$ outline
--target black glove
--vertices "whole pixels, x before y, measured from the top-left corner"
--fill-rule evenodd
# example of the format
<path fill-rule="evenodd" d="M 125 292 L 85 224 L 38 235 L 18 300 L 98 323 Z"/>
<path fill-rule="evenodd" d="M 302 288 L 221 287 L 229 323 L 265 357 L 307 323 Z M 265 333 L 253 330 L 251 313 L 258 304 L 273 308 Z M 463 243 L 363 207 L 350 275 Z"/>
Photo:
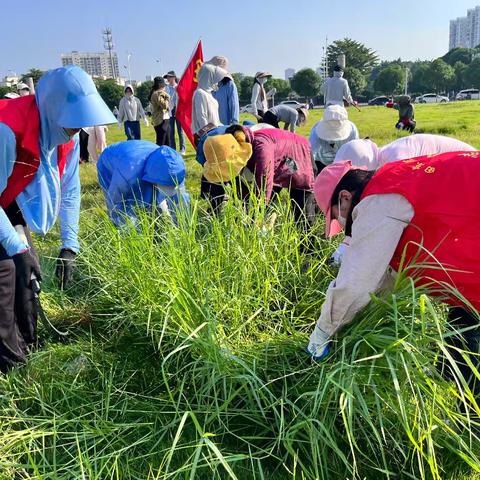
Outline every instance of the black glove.
<path fill-rule="evenodd" d="M 57 278 L 59 282 L 59 288 L 63 290 L 68 287 L 73 278 L 73 272 L 75 267 L 75 263 L 76 253 L 71 250 L 67 249 L 62 249 L 57 260 L 56 269 L 55 273 Z"/>
<path fill-rule="evenodd" d="M 42 276 L 40 266 L 37 258 L 30 249 L 18 254 L 14 255 L 12 258 L 14 262 L 16 270 L 16 279 L 22 286 L 29 287 L 31 283 L 32 275 L 33 273 L 39 282 L 42 280 Z"/>

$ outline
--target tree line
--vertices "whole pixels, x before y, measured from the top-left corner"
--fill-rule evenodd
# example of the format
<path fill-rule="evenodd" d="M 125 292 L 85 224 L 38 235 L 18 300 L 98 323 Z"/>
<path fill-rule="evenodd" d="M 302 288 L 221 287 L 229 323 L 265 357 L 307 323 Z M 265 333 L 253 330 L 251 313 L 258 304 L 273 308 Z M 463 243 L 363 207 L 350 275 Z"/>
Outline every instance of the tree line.
<path fill-rule="evenodd" d="M 418 95 L 429 92 L 443 93 L 470 88 L 480 88 L 480 46 L 473 48 L 457 48 L 450 51 L 443 56 L 431 61 L 420 60 L 412 61 L 405 61 L 398 59 L 391 61 L 380 61 L 376 52 L 363 44 L 349 38 L 344 38 L 329 45 L 327 49 L 327 67 L 331 75 L 340 54 L 344 54 L 346 59 L 345 77 L 349 82 L 353 97 L 360 100 L 366 100 L 378 95 L 391 95 L 402 93 L 405 85 L 405 76 L 408 75 L 408 89 L 411 94 Z M 311 68 L 304 68 L 296 73 L 289 81 L 272 77 L 267 84 L 267 89 L 276 88 L 275 97 L 278 101 L 297 96 L 307 98 L 321 97 L 322 78 Z M 94 79 L 100 94 L 110 108 L 118 105 L 123 95 L 123 88 L 113 80 Z M 237 87 L 241 104 L 249 103 L 255 77 L 233 72 L 233 79 Z M 145 107 L 149 102 L 148 95 L 153 83 L 148 80 L 137 87 L 135 94 Z M 32 76 L 35 84 L 43 73 L 40 69 L 33 68 L 23 75 L 21 81 Z M 0 87 L 0 98 L 13 89 L 7 87 Z"/>

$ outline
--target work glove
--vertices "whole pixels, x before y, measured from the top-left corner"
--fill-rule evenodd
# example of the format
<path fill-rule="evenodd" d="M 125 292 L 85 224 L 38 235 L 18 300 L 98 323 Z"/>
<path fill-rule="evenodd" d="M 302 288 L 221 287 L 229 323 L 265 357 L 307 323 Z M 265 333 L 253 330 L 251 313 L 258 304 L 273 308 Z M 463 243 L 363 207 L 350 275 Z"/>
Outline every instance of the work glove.
<path fill-rule="evenodd" d="M 316 325 L 313 333 L 310 338 L 309 344 L 307 348 L 307 352 L 311 355 L 312 359 L 316 361 L 322 360 L 328 356 L 330 352 L 330 343 L 331 343 L 329 335 L 321 329 Z"/>
<path fill-rule="evenodd" d="M 123 125 L 122 122 L 119 121 L 118 123 L 118 127 L 121 129 Z"/>
<path fill-rule="evenodd" d="M 32 275 L 34 275 L 39 282 L 41 281 L 42 277 L 40 266 L 38 260 L 32 252 L 30 248 L 26 250 L 13 256 L 12 258 L 14 262 L 16 270 L 16 279 L 22 286 L 27 287 L 31 284 Z"/>
<path fill-rule="evenodd" d="M 59 282 L 59 288 L 62 290 L 66 289 L 71 282 L 73 278 L 73 273 L 75 266 L 76 253 L 71 250 L 67 249 L 62 249 L 57 260 L 55 274 Z"/>
<path fill-rule="evenodd" d="M 340 267 L 342 262 L 343 256 L 345 252 L 348 247 L 348 244 L 344 243 L 342 243 L 331 256 L 328 261 L 329 264 L 335 267 Z"/>
<path fill-rule="evenodd" d="M 149 127 L 147 126 L 149 126 L 149 122 L 147 118 L 144 118 L 144 122 L 145 126 Z"/>

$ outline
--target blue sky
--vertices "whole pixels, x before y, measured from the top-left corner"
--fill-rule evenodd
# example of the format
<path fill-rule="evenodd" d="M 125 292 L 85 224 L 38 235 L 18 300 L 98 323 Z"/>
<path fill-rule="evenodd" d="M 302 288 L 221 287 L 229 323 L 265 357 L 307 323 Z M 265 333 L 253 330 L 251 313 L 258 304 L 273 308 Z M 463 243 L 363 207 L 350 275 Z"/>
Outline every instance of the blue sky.
<path fill-rule="evenodd" d="M 347 36 L 362 42 L 377 51 L 382 59 L 402 58 L 407 59 L 430 59 L 441 55 L 448 50 L 449 19 L 466 14 L 466 10 L 480 2 L 461 0 L 428 0 L 413 2 L 370 0 L 291 0 L 196 1 L 192 0 L 145 0 L 124 2 L 108 0 L 73 2 L 54 0 L 25 0 L 13 8 L 0 30 L 0 43 L 3 47 L 0 59 L 0 76 L 11 70 L 21 73 L 32 67 L 46 69 L 60 66 L 60 54 L 66 50 L 98 51 L 103 49 L 101 30 L 108 24 L 112 29 L 123 75 L 127 52 L 132 52 L 131 65 L 133 78 L 140 79 L 174 69 L 180 75 L 198 38 L 202 37 L 205 57 L 220 54 L 229 57 L 231 70 L 251 74 L 258 70 L 269 70 L 283 79 L 284 68 L 318 67 L 327 35 L 330 41 Z"/>

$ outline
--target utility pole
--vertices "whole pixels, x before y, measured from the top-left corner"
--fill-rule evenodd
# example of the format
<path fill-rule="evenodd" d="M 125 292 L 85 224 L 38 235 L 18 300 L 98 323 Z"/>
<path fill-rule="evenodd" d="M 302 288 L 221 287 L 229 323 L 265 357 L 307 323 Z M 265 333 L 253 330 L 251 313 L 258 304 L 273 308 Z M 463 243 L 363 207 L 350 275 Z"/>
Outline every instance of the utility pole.
<path fill-rule="evenodd" d="M 408 67 L 405 67 L 405 79 L 404 94 L 407 95 L 408 93 L 408 83 L 409 71 Z"/>
<path fill-rule="evenodd" d="M 114 48 L 112 32 L 111 28 L 106 27 L 102 32 L 104 45 L 104 49 L 108 51 L 109 53 L 110 63 L 113 80 L 117 78 L 115 66 L 113 59 L 113 50 Z"/>

